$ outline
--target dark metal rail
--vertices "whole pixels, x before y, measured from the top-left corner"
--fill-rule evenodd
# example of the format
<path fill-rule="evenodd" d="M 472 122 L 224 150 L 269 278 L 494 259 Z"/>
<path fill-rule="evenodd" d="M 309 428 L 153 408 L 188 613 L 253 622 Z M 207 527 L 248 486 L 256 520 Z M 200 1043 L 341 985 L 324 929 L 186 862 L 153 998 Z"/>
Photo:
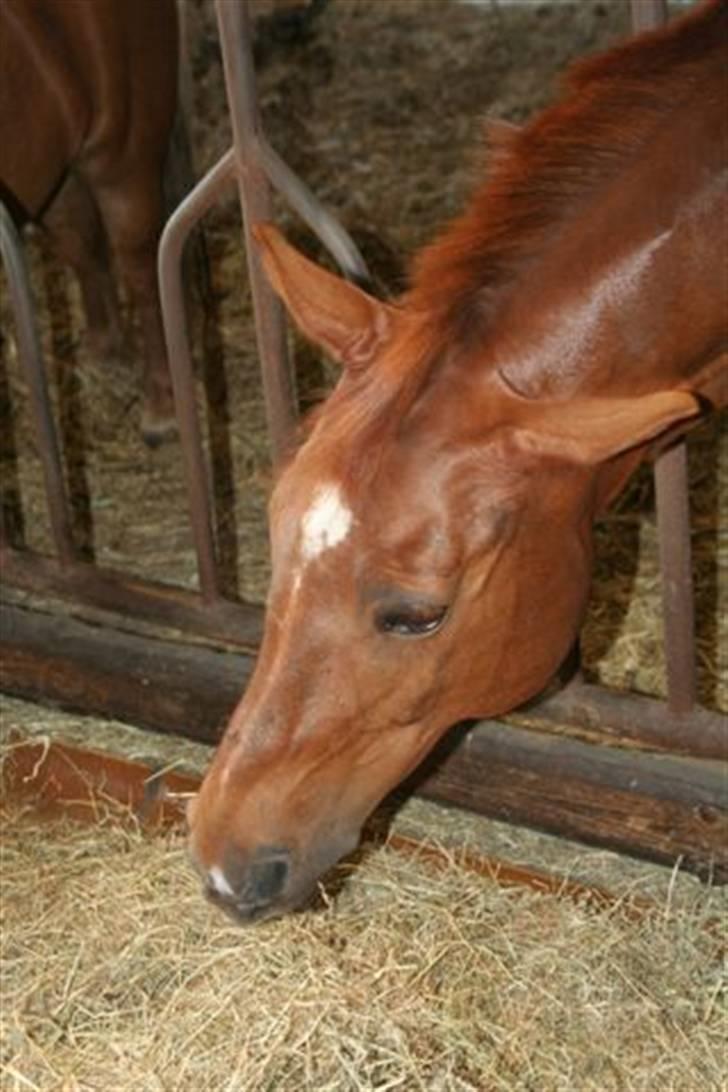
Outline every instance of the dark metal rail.
<path fill-rule="evenodd" d="M 70 562 L 74 555 L 70 514 L 68 505 L 59 445 L 46 380 L 39 337 L 36 325 L 32 294 L 22 241 L 6 207 L 0 201 L 0 255 L 7 276 L 10 301 L 15 320 L 19 356 L 23 362 L 28 385 L 32 418 L 39 458 L 41 462 L 52 533 L 57 554 L 62 563 Z"/>

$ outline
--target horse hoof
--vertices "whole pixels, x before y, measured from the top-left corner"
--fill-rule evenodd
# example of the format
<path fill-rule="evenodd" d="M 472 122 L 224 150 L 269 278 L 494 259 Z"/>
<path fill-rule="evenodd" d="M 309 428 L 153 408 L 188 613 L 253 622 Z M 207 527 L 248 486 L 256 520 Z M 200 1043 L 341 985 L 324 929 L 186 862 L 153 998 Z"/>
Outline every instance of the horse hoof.
<path fill-rule="evenodd" d="M 155 450 L 165 443 L 177 437 L 178 433 L 176 418 L 172 417 L 158 418 L 143 414 L 141 429 L 141 434 L 144 442 L 150 449 Z"/>

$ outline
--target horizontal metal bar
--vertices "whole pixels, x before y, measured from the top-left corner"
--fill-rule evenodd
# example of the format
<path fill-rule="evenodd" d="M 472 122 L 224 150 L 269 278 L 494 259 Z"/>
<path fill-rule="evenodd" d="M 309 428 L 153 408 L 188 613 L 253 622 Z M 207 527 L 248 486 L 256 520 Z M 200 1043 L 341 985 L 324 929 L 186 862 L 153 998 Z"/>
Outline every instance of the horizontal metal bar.
<path fill-rule="evenodd" d="M 520 713 L 553 722 L 600 732 L 619 739 L 633 740 L 646 746 L 706 758 L 728 759 L 728 715 L 696 706 L 684 714 L 672 712 L 664 701 L 637 694 L 617 691 L 576 679 L 561 690 L 521 708 Z"/>
<path fill-rule="evenodd" d="M 221 599 L 209 604 L 195 591 L 138 578 L 81 561 L 75 561 L 63 566 L 53 559 L 41 557 L 24 550 L 5 549 L 0 554 L 0 569 L 3 579 L 0 588 L 0 601 L 11 604 L 17 601 L 50 612 L 57 608 L 58 599 L 64 604 L 63 613 L 100 623 L 98 612 L 109 612 L 113 617 L 103 620 L 112 628 L 148 633 L 152 626 L 167 637 L 174 632 L 182 642 L 211 644 L 219 648 L 232 648 L 255 655 L 262 637 L 263 625 L 263 608 L 246 603 Z"/>
<path fill-rule="evenodd" d="M 728 879 L 728 783 L 725 763 L 595 745 L 566 737 L 484 721 L 472 728 L 453 730 L 404 788 L 443 802 L 671 864 L 676 862 L 713 879 Z M 253 668 L 249 656 L 190 647 L 87 625 L 76 619 L 6 608 L 0 642 L 0 683 L 11 693 L 52 702 L 215 743 Z"/>

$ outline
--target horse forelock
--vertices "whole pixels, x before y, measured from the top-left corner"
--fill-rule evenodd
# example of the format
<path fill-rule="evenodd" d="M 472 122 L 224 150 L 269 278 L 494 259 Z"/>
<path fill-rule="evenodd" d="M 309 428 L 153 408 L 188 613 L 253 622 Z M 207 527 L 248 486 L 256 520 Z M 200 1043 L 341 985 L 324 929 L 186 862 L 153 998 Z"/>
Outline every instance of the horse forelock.
<path fill-rule="evenodd" d="M 344 374 L 328 399 L 310 415 L 304 426 L 303 445 L 294 459 L 312 482 L 335 480 L 347 491 L 359 492 L 375 475 L 383 457 L 427 385 L 428 378 L 438 363 L 443 347 L 436 338 L 436 328 L 426 320 L 420 321 L 415 316 L 407 329 L 369 368 Z"/>
<path fill-rule="evenodd" d="M 582 212 L 647 147 L 654 132 L 669 120 L 676 107 L 696 94 L 695 74 L 706 59 L 725 51 L 728 16 L 728 0 L 712 0 L 658 31 L 622 43 L 606 53 L 576 63 L 566 77 L 566 96 L 521 129 L 504 135 L 495 133 L 484 182 L 473 194 L 463 213 L 415 259 L 409 300 L 414 308 L 431 316 L 441 342 L 468 345 L 488 332 L 523 269 L 540 257 L 566 220 Z"/>

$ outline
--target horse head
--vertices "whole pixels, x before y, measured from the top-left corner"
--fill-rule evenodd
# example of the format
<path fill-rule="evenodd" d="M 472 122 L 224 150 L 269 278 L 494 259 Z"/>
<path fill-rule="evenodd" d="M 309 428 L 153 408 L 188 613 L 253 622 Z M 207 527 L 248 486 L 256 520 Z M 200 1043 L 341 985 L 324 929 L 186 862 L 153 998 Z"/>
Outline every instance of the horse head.
<path fill-rule="evenodd" d="M 539 691 L 553 676 L 578 632 L 589 590 L 592 521 L 599 494 L 599 469 L 697 412 L 696 400 L 686 391 L 667 391 L 631 399 L 574 398 L 562 403 L 522 399 L 487 362 L 486 348 L 469 353 L 436 341 L 430 321 L 404 298 L 398 306 L 382 303 L 302 257 L 270 226 L 257 231 L 268 274 L 303 332 L 344 365 L 341 380 L 274 488 L 270 508 L 272 575 L 264 640 L 251 685 L 236 709 L 190 814 L 192 852 L 211 894 L 244 920 L 269 915 L 304 902 L 322 873 L 356 845 L 363 822 L 380 800 L 419 763 L 447 729 L 461 718 L 502 714 Z"/>

